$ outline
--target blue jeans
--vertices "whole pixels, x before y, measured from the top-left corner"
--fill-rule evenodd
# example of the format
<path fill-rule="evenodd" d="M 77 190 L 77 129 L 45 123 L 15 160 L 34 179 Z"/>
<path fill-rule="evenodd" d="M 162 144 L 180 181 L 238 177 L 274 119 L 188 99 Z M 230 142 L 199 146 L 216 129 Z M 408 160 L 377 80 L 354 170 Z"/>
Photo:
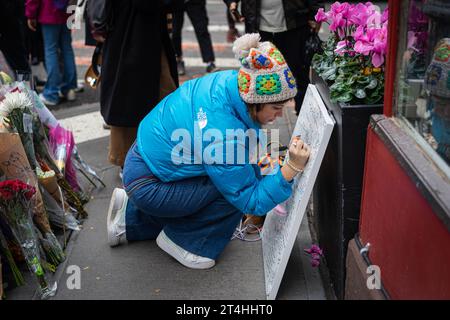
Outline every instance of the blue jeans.
<path fill-rule="evenodd" d="M 129 199 L 126 211 L 126 238 L 131 241 L 155 239 L 161 230 L 175 243 L 189 252 L 205 257 L 216 259 L 228 244 L 236 227 L 242 218 L 243 214 L 226 200 L 207 176 L 197 177 L 171 182 L 163 182 L 154 177 L 137 150 L 136 143 L 130 149 L 127 155 L 123 171 L 123 183 Z"/>
<path fill-rule="evenodd" d="M 77 78 L 74 53 L 72 46 L 72 41 L 71 32 L 65 24 L 58 24 L 54 25 L 46 24 L 42 24 L 42 31 L 44 42 L 45 58 L 45 62 L 47 74 L 47 81 L 44 89 L 43 94 L 46 99 L 56 103 L 59 101 L 59 90 L 65 95 L 71 89 L 75 89 L 77 86 Z M 61 76 L 59 54 L 61 54 L 63 65 L 63 73 Z"/>

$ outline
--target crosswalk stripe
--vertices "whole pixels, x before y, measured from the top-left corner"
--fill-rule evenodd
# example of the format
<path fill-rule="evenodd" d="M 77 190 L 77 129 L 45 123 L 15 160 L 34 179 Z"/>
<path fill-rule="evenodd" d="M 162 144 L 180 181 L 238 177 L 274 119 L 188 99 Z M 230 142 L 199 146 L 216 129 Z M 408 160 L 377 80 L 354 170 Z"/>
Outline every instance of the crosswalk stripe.
<path fill-rule="evenodd" d="M 88 113 L 58 120 L 64 128 L 72 131 L 74 135 L 75 143 L 81 143 L 109 136 L 110 131 L 103 128 L 104 121 L 99 111 L 97 111 Z"/>
<path fill-rule="evenodd" d="M 239 63 L 236 59 L 232 58 L 216 58 L 216 59 L 215 63 L 217 67 L 222 68 L 235 68 L 239 67 Z M 185 66 L 188 67 L 205 67 L 206 65 L 202 60 L 201 58 L 189 57 L 184 57 L 183 59 L 185 62 Z M 81 66 L 89 66 L 92 60 L 88 57 L 76 57 L 76 65 Z"/>
<path fill-rule="evenodd" d="M 238 61 L 234 58 L 216 58 L 215 63 L 218 68 L 237 68 L 240 66 Z M 201 58 L 197 58 L 185 57 L 183 58 L 186 67 L 205 67 L 206 65 L 202 60 Z"/>
<path fill-rule="evenodd" d="M 211 32 L 227 32 L 229 29 L 228 25 L 208 25 L 208 31 Z M 245 26 L 242 24 L 236 24 L 235 26 L 237 30 L 241 33 L 244 33 L 245 29 Z M 194 32 L 194 29 L 192 25 L 185 27 L 185 31 Z"/>

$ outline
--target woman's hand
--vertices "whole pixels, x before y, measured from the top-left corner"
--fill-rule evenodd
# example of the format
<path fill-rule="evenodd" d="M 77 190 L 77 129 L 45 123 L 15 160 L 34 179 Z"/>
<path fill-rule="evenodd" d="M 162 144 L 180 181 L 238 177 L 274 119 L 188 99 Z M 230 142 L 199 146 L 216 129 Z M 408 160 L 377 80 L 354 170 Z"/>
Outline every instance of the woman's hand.
<path fill-rule="evenodd" d="M 245 18 L 239 13 L 237 6 L 237 2 L 231 2 L 229 6 L 229 10 L 231 14 L 234 21 L 237 22 L 244 22 Z"/>
<path fill-rule="evenodd" d="M 289 158 L 287 163 L 282 169 L 282 173 L 284 177 L 287 181 L 291 181 L 298 173 L 303 171 L 305 167 L 310 156 L 311 151 L 309 146 L 300 139 L 300 137 L 294 137 L 289 147 Z"/>
<path fill-rule="evenodd" d="M 309 158 L 311 151 L 310 152 L 310 147 L 299 138 L 301 137 L 294 137 L 294 138 L 289 148 L 289 160 L 291 164 L 292 165 L 296 168 L 303 170 L 305 167 Z"/>
<path fill-rule="evenodd" d="M 37 20 L 35 19 L 27 19 L 27 24 L 29 29 L 35 32 L 37 27 Z"/>

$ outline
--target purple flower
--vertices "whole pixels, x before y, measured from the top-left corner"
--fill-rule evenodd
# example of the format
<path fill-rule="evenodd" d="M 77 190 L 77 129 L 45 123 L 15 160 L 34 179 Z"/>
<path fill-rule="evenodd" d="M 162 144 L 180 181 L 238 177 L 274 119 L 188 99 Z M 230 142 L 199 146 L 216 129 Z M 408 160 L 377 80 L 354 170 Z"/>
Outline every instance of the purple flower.
<path fill-rule="evenodd" d="M 314 244 L 308 249 L 304 249 L 305 252 L 309 254 L 316 253 L 314 254 L 318 254 L 322 256 L 323 255 L 323 251 L 322 250 L 318 245 Z"/>
<path fill-rule="evenodd" d="M 311 259 L 311 263 L 312 267 L 318 267 L 320 265 L 320 261 L 318 260 L 313 259 L 312 261 Z"/>
<path fill-rule="evenodd" d="M 320 260 L 321 256 L 320 254 L 316 253 L 311 253 L 311 258 L 315 260 Z"/>

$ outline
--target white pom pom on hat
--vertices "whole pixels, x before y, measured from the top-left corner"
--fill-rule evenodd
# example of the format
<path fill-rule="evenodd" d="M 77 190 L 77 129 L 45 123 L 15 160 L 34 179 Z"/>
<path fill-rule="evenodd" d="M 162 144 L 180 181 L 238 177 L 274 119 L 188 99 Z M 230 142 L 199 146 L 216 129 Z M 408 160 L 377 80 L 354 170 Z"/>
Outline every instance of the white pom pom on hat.
<path fill-rule="evenodd" d="M 260 41 L 261 37 L 258 33 L 248 33 L 250 34 L 245 34 L 234 41 L 233 47 L 232 50 L 235 55 L 236 58 L 240 60 L 243 58 L 247 57 L 247 56 L 252 48 L 256 48 L 260 45 Z"/>

